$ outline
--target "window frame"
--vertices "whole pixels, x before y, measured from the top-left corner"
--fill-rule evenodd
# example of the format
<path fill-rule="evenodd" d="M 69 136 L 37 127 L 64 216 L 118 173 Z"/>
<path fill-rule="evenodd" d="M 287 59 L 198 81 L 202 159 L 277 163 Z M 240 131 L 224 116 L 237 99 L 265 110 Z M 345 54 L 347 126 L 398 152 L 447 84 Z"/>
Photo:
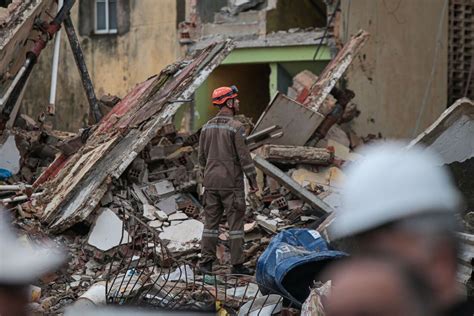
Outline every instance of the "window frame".
<path fill-rule="evenodd" d="M 110 34 L 117 34 L 118 32 L 118 28 L 117 26 L 114 30 L 110 28 L 110 17 L 109 4 L 110 0 L 95 0 L 94 3 L 94 33 L 99 35 Z M 99 3 L 105 3 L 105 22 L 106 28 L 104 29 L 98 29 L 98 18 L 99 18 L 97 10 L 97 4 Z M 116 1 L 116 6 L 118 3 L 118 1 Z"/>

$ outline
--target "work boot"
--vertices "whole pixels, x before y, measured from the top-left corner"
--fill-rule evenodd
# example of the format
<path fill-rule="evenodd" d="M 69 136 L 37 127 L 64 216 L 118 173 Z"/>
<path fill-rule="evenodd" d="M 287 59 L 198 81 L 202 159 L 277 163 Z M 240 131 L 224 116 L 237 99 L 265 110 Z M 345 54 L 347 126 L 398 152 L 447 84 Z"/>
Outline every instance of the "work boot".
<path fill-rule="evenodd" d="M 236 274 L 249 275 L 253 275 L 254 273 L 254 271 L 246 267 L 242 264 L 236 264 L 238 265 L 233 265 L 231 270 L 231 274 Z"/>
<path fill-rule="evenodd" d="M 206 262 L 200 263 L 199 267 L 199 271 L 203 274 L 211 274 L 212 272 L 212 261 L 208 261 Z"/>

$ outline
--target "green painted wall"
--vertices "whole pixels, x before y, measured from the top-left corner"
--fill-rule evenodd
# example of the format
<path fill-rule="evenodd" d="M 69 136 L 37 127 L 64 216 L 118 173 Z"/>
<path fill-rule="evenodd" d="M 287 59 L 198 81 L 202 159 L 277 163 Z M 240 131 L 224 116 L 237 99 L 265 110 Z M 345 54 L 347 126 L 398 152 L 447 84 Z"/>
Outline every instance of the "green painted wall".
<path fill-rule="evenodd" d="M 224 65 L 235 64 L 258 63 L 286 62 L 305 61 L 312 61 L 317 48 L 314 46 L 287 46 L 285 47 L 257 48 L 242 48 L 234 50 L 223 62 Z M 330 60 L 331 58 L 329 48 L 323 45 L 319 51 L 316 57 L 317 60 Z"/>
<path fill-rule="evenodd" d="M 218 86 L 236 84 L 241 92 L 240 96 L 243 114 L 253 117 L 255 123 L 271 98 L 278 90 L 286 93 L 287 87 L 291 84 L 291 80 L 294 75 L 306 69 L 318 74 L 324 69 L 330 59 L 329 49 L 324 46 L 320 48 L 316 61 L 312 61 L 316 50 L 316 46 L 291 46 L 289 47 L 255 48 L 243 48 L 234 50 L 197 90 L 194 96 L 195 104 L 195 121 L 194 130 L 198 129 L 211 117 L 216 114 L 217 110 L 211 103 L 211 92 Z M 178 123 L 178 116 L 176 122 Z"/>

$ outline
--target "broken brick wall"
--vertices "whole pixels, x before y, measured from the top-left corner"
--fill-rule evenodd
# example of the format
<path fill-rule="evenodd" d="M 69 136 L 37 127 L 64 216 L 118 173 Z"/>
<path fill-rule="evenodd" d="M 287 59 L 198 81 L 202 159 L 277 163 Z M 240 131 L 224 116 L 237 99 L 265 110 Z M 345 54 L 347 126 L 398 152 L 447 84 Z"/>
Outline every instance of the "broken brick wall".
<path fill-rule="evenodd" d="M 91 17 L 93 10 L 86 4 L 94 1 L 84 0 L 78 0 L 72 11 L 72 16 L 80 41 L 88 68 L 98 97 L 104 94 L 109 93 L 122 97 L 135 86 L 136 82 L 141 82 L 160 71 L 163 67 L 175 61 L 180 54 L 177 39 L 177 4 L 175 0 L 142 0 L 138 1 L 128 0 L 118 0 L 119 8 L 128 8 L 129 12 L 118 12 L 118 34 L 95 34 L 91 28 Z M 53 125 L 57 129 L 76 131 L 86 124 L 88 115 L 88 104 L 72 54 L 67 42 L 67 36 L 63 31 L 60 57 L 56 109 L 56 116 L 52 118 Z M 52 56 L 54 44 L 50 43 L 41 56 L 38 64 L 33 71 L 23 103 L 23 112 L 35 118 L 44 110 L 49 102 L 49 94 Z M 85 13 L 80 15 L 80 9 L 89 11 L 89 16 Z M 79 21 L 80 16 L 87 20 Z"/>

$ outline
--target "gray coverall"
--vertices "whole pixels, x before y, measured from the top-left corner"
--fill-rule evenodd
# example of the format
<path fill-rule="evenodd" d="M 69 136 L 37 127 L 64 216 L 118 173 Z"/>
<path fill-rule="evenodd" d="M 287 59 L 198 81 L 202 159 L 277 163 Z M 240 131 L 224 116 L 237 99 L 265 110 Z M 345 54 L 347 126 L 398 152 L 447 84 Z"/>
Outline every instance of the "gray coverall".
<path fill-rule="evenodd" d="M 245 132 L 244 125 L 229 115 L 219 114 L 203 126 L 200 137 L 199 150 L 199 164 L 204 170 L 204 179 L 203 184 L 205 188 L 204 203 L 205 221 L 202 239 L 202 262 L 214 261 L 216 257 L 216 249 L 219 232 L 219 223 L 225 210 L 230 230 L 229 235 L 231 254 L 231 265 L 243 264 L 244 222 L 245 211 L 244 172 L 252 186 L 256 188 L 256 170 L 248 148 L 245 142 Z"/>

